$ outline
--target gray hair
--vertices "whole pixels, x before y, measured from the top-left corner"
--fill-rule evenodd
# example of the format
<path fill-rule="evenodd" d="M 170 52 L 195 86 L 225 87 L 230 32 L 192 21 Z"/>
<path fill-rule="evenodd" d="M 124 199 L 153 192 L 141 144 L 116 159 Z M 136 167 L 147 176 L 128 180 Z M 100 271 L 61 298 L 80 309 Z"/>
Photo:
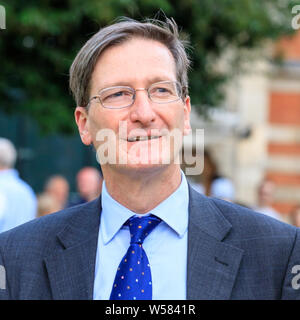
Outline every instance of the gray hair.
<path fill-rule="evenodd" d="M 10 168 L 14 167 L 17 157 L 17 153 L 15 148 L 12 142 L 5 138 L 0 138 L 0 168 Z"/>
<path fill-rule="evenodd" d="M 166 18 L 166 22 L 155 20 L 148 20 L 141 22 L 128 18 L 123 18 L 122 20 L 99 30 L 93 37 L 88 40 L 78 53 L 73 62 L 70 68 L 70 87 L 76 102 L 77 106 L 86 106 L 89 100 L 91 76 L 98 59 L 105 49 L 113 46 L 118 45 L 135 37 L 141 37 L 146 39 L 155 40 L 165 45 L 170 51 L 174 57 L 176 68 L 176 75 L 177 81 L 183 86 L 183 96 L 188 95 L 188 79 L 187 74 L 190 64 L 185 48 L 188 43 L 184 40 L 180 39 L 177 24 L 173 19 Z"/>

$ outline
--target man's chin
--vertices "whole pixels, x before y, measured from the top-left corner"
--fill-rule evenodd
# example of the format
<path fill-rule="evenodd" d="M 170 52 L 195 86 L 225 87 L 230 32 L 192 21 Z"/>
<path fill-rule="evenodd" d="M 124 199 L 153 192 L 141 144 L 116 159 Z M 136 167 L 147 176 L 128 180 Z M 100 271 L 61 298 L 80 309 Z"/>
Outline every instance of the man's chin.
<path fill-rule="evenodd" d="M 129 157 L 124 160 L 124 158 L 118 159 L 113 160 L 115 161 L 107 161 L 107 159 L 103 159 L 97 156 L 97 160 L 102 167 L 104 165 L 121 167 L 140 168 L 147 168 L 165 166 L 171 164 L 172 161 L 169 161 L 169 159 L 163 160 L 160 158 L 145 159 L 141 159 L 131 158 Z"/>
<path fill-rule="evenodd" d="M 162 164 L 149 164 L 133 163 L 130 163 L 126 164 L 121 164 L 109 165 L 112 171 L 116 173 L 117 174 L 124 175 L 132 178 L 133 179 L 139 179 L 140 177 L 144 177 L 161 172 L 162 172 L 170 165 Z"/>

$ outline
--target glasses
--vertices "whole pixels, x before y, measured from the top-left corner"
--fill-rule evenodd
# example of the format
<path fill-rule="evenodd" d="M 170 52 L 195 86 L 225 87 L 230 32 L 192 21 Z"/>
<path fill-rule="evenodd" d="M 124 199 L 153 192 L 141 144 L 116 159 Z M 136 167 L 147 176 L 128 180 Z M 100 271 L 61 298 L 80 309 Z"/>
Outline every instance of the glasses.
<path fill-rule="evenodd" d="M 148 94 L 150 100 L 155 103 L 162 104 L 169 103 L 177 101 L 182 98 L 183 88 L 178 82 L 174 81 L 163 81 L 154 83 L 148 88 L 140 88 L 134 89 L 128 86 L 115 86 L 107 88 L 102 89 L 99 94 L 91 98 L 86 106 L 87 108 L 93 100 L 98 100 L 104 108 L 113 109 L 120 109 L 130 107 L 134 103 L 136 96 L 136 91 L 142 91 L 146 90 Z"/>

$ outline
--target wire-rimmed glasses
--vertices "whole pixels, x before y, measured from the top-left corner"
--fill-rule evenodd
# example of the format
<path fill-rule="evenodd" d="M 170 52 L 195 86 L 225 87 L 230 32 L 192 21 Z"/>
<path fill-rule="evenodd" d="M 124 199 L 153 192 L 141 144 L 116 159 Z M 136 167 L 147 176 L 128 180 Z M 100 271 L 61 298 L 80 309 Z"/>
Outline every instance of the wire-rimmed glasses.
<path fill-rule="evenodd" d="M 104 108 L 113 109 L 120 109 L 130 107 L 134 103 L 136 96 L 136 91 L 142 91 L 146 90 L 149 98 L 152 102 L 160 104 L 169 103 L 177 101 L 182 98 L 183 88 L 178 82 L 174 81 L 162 81 L 151 84 L 148 88 L 134 88 L 127 86 L 115 86 L 102 89 L 99 93 L 90 99 L 86 107 L 88 107 L 93 100 L 98 100 Z"/>

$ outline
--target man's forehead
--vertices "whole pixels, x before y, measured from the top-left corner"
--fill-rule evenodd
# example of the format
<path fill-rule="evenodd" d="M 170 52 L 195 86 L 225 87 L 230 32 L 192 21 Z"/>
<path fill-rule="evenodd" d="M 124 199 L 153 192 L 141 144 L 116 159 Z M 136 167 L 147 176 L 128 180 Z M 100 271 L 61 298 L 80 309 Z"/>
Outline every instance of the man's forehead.
<path fill-rule="evenodd" d="M 157 41 L 139 38 L 134 38 L 116 46 L 113 46 L 105 50 L 100 56 L 95 66 L 92 78 L 97 81 L 97 89 L 101 90 L 103 88 L 116 85 L 133 85 L 137 82 L 142 81 L 145 86 L 155 82 L 168 80 L 175 81 L 176 79 L 176 69 L 174 57 L 168 48 L 163 44 Z"/>
<path fill-rule="evenodd" d="M 162 76 L 157 76 L 149 77 L 145 79 L 138 78 L 138 79 L 130 77 L 130 76 L 125 80 L 121 81 L 117 81 L 109 80 L 105 81 L 105 79 L 98 84 L 98 86 L 96 83 L 96 87 L 98 92 L 106 88 L 108 88 L 114 86 L 126 86 L 133 87 L 136 89 L 135 83 L 143 83 L 143 88 L 147 88 L 153 84 L 158 82 L 165 81 L 176 81 L 176 77 L 171 77 L 168 75 L 160 75 Z"/>

